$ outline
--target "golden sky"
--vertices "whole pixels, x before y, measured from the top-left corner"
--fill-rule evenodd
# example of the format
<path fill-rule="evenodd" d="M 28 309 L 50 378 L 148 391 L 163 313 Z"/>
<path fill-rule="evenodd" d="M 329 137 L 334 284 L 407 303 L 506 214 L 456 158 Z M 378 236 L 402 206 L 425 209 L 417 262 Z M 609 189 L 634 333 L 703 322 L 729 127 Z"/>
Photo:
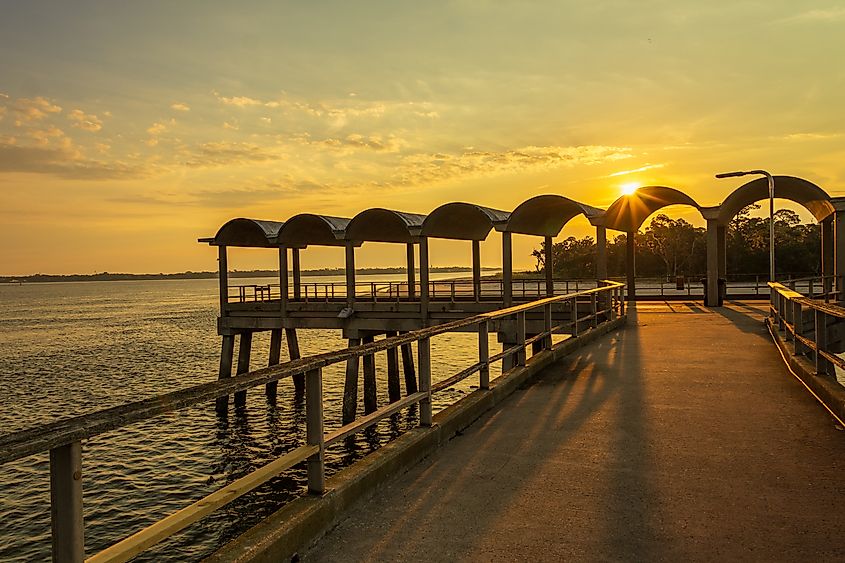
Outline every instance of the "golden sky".
<path fill-rule="evenodd" d="M 755 1 L 462 1 L 442 2 L 6 2 L 0 26 L 0 274 L 184 271 L 216 269 L 215 251 L 195 241 L 235 216 L 282 220 L 303 211 L 348 217 L 374 206 L 424 213 L 448 201 L 469 201 L 508 211 L 534 194 L 557 193 L 601 208 L 611 203 L 626 182 L 669 185 L 685 191 L 703 205 L 717 205 L 741 180 L 714 180 L 715 172 L 753 168 L 804 177 L 834 195 L 845 195 L 845 5 L 838 1 L 765 0 Z M 405 249 L 367 243 L 358 253 L 359 266 L 402 265 Z M 469 243 L 436 243 L 431 250 L 433 265 L 469 264 Z M 233 252 L 232 266 L 242 269 L 277 265 L 273 251 Z M 342 250 L 309 248 L 303 255 L 303 268 L 342 265 Z M 515 236 L 515 266 L 530 268 L 536 239 Z M 499 265 L 498 241 L 484 244 L 483 264 Z M 583 218 L 567 225 L 561 236 L 590 234 Z"/>

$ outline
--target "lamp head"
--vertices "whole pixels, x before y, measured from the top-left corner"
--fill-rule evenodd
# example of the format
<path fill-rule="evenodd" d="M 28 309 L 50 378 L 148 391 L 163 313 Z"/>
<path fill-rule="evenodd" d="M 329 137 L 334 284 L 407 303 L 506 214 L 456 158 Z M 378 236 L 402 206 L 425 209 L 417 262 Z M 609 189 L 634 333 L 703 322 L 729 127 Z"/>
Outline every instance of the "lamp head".
<path fill-rule="evenodd" d="M 750 172 L 739 171 L 735 171 L 737 172 L 720 173 L 715 175 L 715 177 L 719 179 L 733 177 L 738 177 L 747 175 Z"/>

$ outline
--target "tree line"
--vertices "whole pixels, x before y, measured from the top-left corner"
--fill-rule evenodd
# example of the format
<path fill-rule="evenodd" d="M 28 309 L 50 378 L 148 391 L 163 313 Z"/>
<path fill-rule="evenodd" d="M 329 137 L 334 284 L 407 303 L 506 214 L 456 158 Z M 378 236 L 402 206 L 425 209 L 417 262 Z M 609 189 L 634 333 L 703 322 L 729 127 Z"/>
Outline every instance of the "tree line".
<path fill-rule="evenodd" d="M 672 219 L 664 214 L 658 214 L 635 238 L 637 277 L 664 277 L 671 280 L 677 276 L 702 277 L 706 276 L 706 228 L 694 226 L 683 219 Z M 776 258 L 775 262 L 778 275 L 814 275 L 820 272 L 820 232 L 818 224 L 804 224 L 793 210 L 780 209 L 774 214 Z M 761 206 L 751 205 L 740 211 L 730 223 L 726 233 L 727 257 L 727 272 L 729 276 L 767 275 L 769 268 L 769 218 L 752 217 L 751 212 Z M 553 244 L 553 274 L 559 278 L 589 278 L 595 276 L 596 268 L 595 260 L 596 246 L 593 237 L 587 236 L 582 238 L 570 237 Z M 612 277 L 624 277 L 627 239 L 626 234 L 620 234 L 607 242 L 608 275 Z M 537 273 L 545 273 L 545 243 L 531 253 L 536 261 L 535 269 Z"/>

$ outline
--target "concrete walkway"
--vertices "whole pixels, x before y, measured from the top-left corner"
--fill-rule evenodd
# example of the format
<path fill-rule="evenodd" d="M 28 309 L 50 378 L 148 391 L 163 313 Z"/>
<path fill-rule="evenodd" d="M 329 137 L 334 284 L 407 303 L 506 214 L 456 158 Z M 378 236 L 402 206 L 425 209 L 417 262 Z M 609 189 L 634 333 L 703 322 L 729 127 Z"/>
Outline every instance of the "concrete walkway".
<path fill-rule="evenodd" d="M 359 507 L 302 558 L 311 561 L 845 561 L 845 436 L 823 409 L 788 372 L 762 324 L 761 306 L 736 304 L 720 310 L 676 302 L 638 305 L 626 328 L 543 372 L 535 383 L 515 393 L 502 408 L 487 415 L 431 457 L 378 492 L 375 498 Z"/>

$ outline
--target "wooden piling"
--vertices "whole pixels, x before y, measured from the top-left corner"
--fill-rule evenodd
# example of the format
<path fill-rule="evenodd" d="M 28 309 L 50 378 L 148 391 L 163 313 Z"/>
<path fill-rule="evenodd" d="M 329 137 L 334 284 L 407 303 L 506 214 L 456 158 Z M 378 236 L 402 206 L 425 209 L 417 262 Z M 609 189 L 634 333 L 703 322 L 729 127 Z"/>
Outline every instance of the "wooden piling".
<path fill-rule="evenodd" d="M 77 441 L 50 450 L 50 479 L 52 539 L 53 561 L 81 563 L 84 559 L 84 533 L 81 454 L 81 443 Z"/>
<path fill-rule="evenodd" d="M 389 402 L 393 403 L 401 398 L 401 389 L 399 375 L 399 367 L 398 350 L 396 347 L 386 350 L 387 360 L 388 392 Z M 396 336 L 397 332 L 387 332 L 386 337 Z"/>
<path fill-rule="evenodd" d="M 414 363 L 414 358 L 412 349 L 412 345 L 410 343 L 400 346 L 406 389 L 406 395 L 416 393 L 418 389 Z"/>
<path fill-rule="evenodd" d="M 289 359 L 292 360 L 300 359 L 301 356 L 296 329 L 292 328 L 286 328 L 285 333 L 289 354 Z M 305 374 L 297 374 L 292 376 L 295 392 L 295 396 L 299 398 L 303 397 L 305 392 Z"/>
<path fill-rule="evenodd" d="M 375 356 L 372 354 L 367 354 L 362 357 L 364 384 L 364 411 L 366 415 L 378 410 L 377 399 L 376 376 L 375 369 Z M 371 336 L 364 336 L 361 342 L 366 345 L 372 343 L 375 339 Z"/>
<path fill-rule="evenodd" d="M 231 377 L 234 347 L 234 335 L 224 335 L 222 338 L 222 346 L 220 360 L 218 379 L 220 380 Z M 218 415 L 225 416 L 228 410 L 228 396 L 221 396 L 216 399 L 215 404 L 215 409 Z"/>
<path fill-rule="evenodd" d="M 241 334 L 239 340 L 238 361 L 236 374 L 241 375 L 249 372 L 249 368 L 252 343 L 252 332 L 248 331 Z M 234 392 L 234 404 L 236 408 L 245 406 L 246 402 L 246 390 Z"/>
<path fill-rule="evenodd" d="M 271 332 L 270 348 L 268 365 L 272 366 L 280 364 L 281 355 L 282 329 L 273 329 Z M 266 384 L 265 389 L 265 393 L 268 400 L 273 403 L 275 402 L 277 395 L 278 381 L 271 381 Z"/>
<path fill-rule="evenodd" d="M 342 418 L 342 424 L 345 425 L 355 421 L 357 412 L 357 403 L 359 363 L 358 357 L 354 357 L 347 360 L 343 399 Z M 350 338 L 348 342 L 349 347 L 359 346 L 361 340 L 357 338 Z"/>

